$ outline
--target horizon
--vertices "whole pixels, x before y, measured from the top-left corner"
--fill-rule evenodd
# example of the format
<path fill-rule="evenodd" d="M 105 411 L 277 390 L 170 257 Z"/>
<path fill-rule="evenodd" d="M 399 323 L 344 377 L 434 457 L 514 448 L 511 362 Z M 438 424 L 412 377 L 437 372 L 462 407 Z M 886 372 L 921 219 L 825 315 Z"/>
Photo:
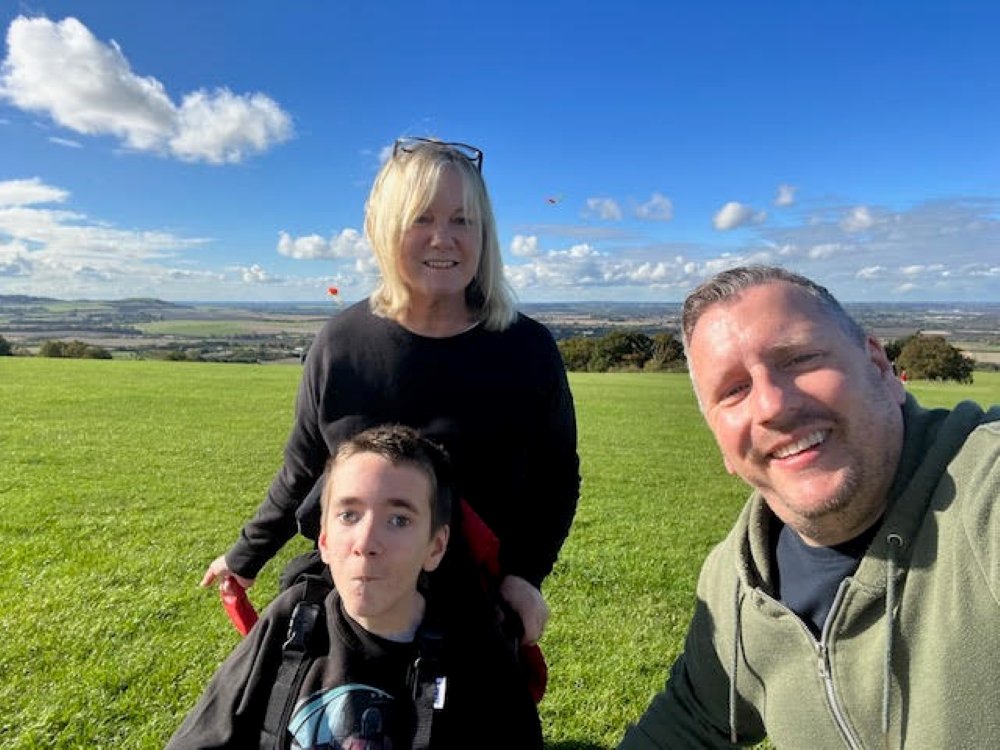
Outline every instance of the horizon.
<path fill-rule="evenodd" d="M 492 197 L 506 274 L 523 303 L 678 302 L 701 281 L 728 266 L 759 262 L 783 265 L 826 286 L 839 299 L 860 302 L 1000 301 L 1000 99 L 988 95 L 1000 64 L 1000 3 L 911 4 L 893 0 L 871 5 L 752 6 L 732 0 L 687 7 L 634 3 L 582 7 L 564 0 L 541 5 L 515 0 L 499 8 L 437 0 L 422 13 L 401 2 L 308 8 L 250 7 L 234 1 L 137 4 L 125 15 L 115 0 L 33 0 L 0 8 L 0 293 L 81 298 L 323 303 L 329 285 L 358 300 L 373 289 L 378 273 L 362 229 L 364 203 L 373 178 L 400 135 L 426 135 L 473 144 L 484 151 L 483 173 Z"/>
<path fill-rule="evenodd" d="M 343 309 L 366 299 L 362 298 L 333 302 L 326 300 L 176 300 L 154 297 L 86 298 L 72 298 L 0 293 L 0 302 L 9 297 L 26 297 L 37 300 L 67 303 L 116 303 L 134 301 L 144 301 L 182 306 L 211 305 L 227 306 L 236 305 L 250 306 L 255 305 L 288 305 L 318 307 L 332 307 L 331 312 Z M 962 306 L 1000 308 L 1000 301 L 982 300 L 843 300 L 837 299 L 844 306 L 876 305 L 899 306 Z M 551 300 L 534 301 L 517 299 L 515 303 L 516 308 L 523 305 L 541 306 L 572 305 L 576 306 L 605 305 L 681 306 L 684 301 L 623 299 Z"/>

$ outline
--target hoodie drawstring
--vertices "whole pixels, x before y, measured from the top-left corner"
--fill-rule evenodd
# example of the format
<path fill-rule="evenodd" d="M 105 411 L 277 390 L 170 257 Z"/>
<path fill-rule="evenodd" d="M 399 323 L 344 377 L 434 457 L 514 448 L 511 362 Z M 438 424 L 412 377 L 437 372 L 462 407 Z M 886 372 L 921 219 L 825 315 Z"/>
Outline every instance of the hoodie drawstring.
<path fill-rule="evenodd" d="M 903 548 L 903 538 L 894 532 L 887 535 L 886 596 L 886 610 L 885 614 L 886 630 L 884 657 L 882 716 L 882 732 L 884 736 L 888 735 L 889 725 L 892 671 L 892 658 L 894 647 L 894 618 L 896 606 L 896 566 L 898 552 Z"/>
<path fill-rule="evenodd" d="M 729 689 L 729 708 L 730 742 L 735 745 L 737 741 L 736 716 L 737 690 L 737 674 L 740 650 L 741 630 L 741 580 L 737 577 L 734 601 L 734 636 L 731 666 L 731 675 Z"/>

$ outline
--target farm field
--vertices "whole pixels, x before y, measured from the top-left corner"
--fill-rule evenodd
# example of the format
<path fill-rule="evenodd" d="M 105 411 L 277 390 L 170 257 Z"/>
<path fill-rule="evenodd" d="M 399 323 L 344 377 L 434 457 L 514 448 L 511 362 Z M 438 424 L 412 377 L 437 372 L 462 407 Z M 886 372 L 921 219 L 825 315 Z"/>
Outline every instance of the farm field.
<path fill-rule="evenodd" d="M 0 665 L 0 748 L 161 747 L 239 637 L 226 620 L 215 593 L 196 587 L 207 562 L 226 549 L 261 499 L 280 461 L 300 372 L 298 367 L 107 360 L 72 360 L 0 357 Z M 570 380 L 577 404 L 584 489 L 575 524 L 545 591 L 554 612 L 543 643 L 550 665 L 550 690 L 540 707 L 549 748 L 611 748 L 662 684 L 681 643 L 693 605 L 696 575 L 706 553 L 726 532 L 748 493 L 739 481 L 726 476 L 683 374 L 572 374 Z M 949 405 L 966 398 L 985 404 L 1000 402 L 1000 373 L 977 372 L 973 386 L 915 382 L 907 386 L 926 405 Z M 298 539 L 265 568 L 250 596 L 259 609 L 275 594 L 281 565 L 307 545 Z"/>

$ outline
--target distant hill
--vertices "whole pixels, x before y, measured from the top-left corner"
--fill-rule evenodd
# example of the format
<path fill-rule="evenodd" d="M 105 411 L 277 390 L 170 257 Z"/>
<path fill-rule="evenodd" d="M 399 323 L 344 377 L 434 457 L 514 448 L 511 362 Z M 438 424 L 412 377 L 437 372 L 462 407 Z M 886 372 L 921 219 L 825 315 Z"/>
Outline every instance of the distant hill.
<path fill-rule="evenodd" d="M 110 300 L 66 299 L 24 295 L 8 295 L 0 294 L 0 305 L 48 305 L 52 304 L 69 305 L 77 304 L 92 307 L 106 307 L 112 309 L 171 309 L 187 307 L 187 305 L 166 301 L 155 298 L 126 298 L 118 300 Z"/>
<path fill-rule="evenodd" d="M 17 305 L 26 304 L 41 304 L 58 302 L 61 301 L 54 298 L 30 296 L 26 295 L 4 295 L 0 294 L 0 305 L 5 304 Z"/>

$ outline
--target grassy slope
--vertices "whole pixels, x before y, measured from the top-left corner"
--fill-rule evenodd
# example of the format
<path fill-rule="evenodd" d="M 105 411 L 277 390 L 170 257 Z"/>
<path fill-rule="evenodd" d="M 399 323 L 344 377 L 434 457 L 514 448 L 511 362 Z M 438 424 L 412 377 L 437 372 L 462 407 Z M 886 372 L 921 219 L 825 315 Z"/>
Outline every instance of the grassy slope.
<path fill-rule="evenodd" d="M 0 358 L 0 571 L 0 747 L 161 747 L 236 639 L 213 595 L 194 586 L 207 562 L 226 547 L 256 506 L 278 464 L 290 421 L 299 368 L 179 363 Z M 660 686 L 687 625 L 698 567 L 708 548 L 724 534 L 746 494 L 740 484 L 724 475 L 709 434 L 700 421 L 684 375 L 580 375 L 570 379 L 577 399 L 584 487 L 576 523 L 546 590 L 555 613 L 544 643 L 553 675 L 542 710 L 552 747 L 610 747 Z M 977 373 L 975 386 L 912 384 L 910 389 L 929 404 L 948 404 L 965 397 L 985 403 L 1000 402 L 1000 376 Z M 274 594 L 280 563 L 305 546 L 294 542 L 266 569 L 251 597 L 261 606 Z"/>

